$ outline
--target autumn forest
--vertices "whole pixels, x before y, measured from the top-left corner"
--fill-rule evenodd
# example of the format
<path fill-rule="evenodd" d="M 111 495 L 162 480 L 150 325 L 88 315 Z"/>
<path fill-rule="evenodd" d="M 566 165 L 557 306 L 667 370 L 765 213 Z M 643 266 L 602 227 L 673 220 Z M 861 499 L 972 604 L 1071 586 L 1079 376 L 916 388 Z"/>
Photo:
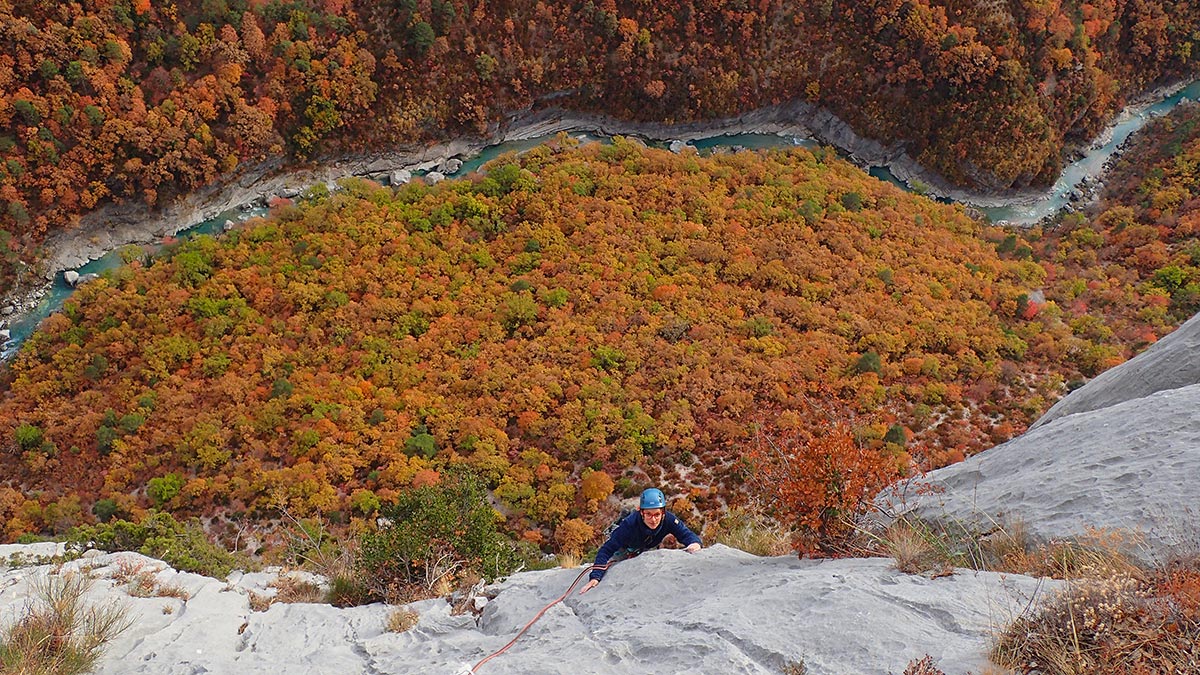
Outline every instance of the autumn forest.
<path fill-rule="evenodd" d="M 453 181 L 389 186 L 348 178 L 333 192 L 320 185 L 219 237 L 200 236 L 153 255 L 131 246 L 125 266 L 81 287 L 0 370 L 0 541 L 62 534 L 79 525 L 162 512 L 202 518 L 210 535 L 225 543 L 248 525 L 277 522 L 282 512 L 362 533 L 386 505 L 468 473 L 483 484 L 503 530 L 536 550 L 585 552 L 615 515 L 618 498 L 663 485 L 674 510 L 703 528 L 734 508 L 753 508 L 787 526 L 801 552 L 832 551 L 848 520 L 881 488 L 899 478 L 958 461 L 1020 433 L 1064 393 L 1158 340 L 1200 307 L 1200 110 L 1188 104 L 1152 124 L 1112 168 L 1097 205 L 1023 229 L 998 228 L 970 209 L 935 202 L 872 178 L 828 148 L 675 154 L 624 138 L 584 145 L 566 136 Z M 33 269 L 46 236 L 101 218 L 113 204 L 151 209 L 262 166 L 290 167 L 377 149 L 494 132 L 510 113 L 550 105 L 665 123 L 716 118 L 798 98 L 831 110 L 864 136 L 899 145 L 950 183 L 989 192 L 1053 183 L 1070 148 L 1096 135 L 1130 96 L 1197 73 L 1200 14 L 1194 3 L 1168 0 L 1023 0 L 1007 3 L 698 0 L 678 3 L 400 0 L 396 2 L 0 2 L 0 239 L 6 288 Z"/>
<path fill-rule="evenodd" d="M 1130 96 L 1196 72 L 1200 8 L 1188 0 L 1022 0 L 1010 3 L 909 0 L 838 1 L 834 0 L 693 0 L 669 3 L 410 0 L 391 2 L 244 0 L 92 0 L 70 3 L 3 0 L 0 7 L 0 239 L 9 253 L 3 289 L 13 282 L 15 258 L 33 264 L 46 233 L 78 226 L 80 218 L 108 204 L 135 202 L 151 207 L 269 161 L 308 162 L 368 148 L 412 146 L 447 137 L 490 132 L 511 112 L 549 104 L 666 123 L 726 116 L 795 98 L 828 108 L 864 136 L 905 147 L 912 156 L 953 183 L 987 191 L 1049 184 L 1062 166 L 1065 147 L 1091 139 Z"/>

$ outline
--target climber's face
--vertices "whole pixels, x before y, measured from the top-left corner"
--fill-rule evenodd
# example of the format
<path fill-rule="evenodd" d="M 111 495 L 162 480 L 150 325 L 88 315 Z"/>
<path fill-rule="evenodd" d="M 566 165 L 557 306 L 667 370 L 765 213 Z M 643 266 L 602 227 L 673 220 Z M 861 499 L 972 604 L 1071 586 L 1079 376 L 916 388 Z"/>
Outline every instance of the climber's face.
<path fill-rule="evenodd" d="M 640 511 L 642 519 L 646 526 L 652 529 L 656 529 L 661 524 L 664 513 L 664 509 L 641 509 Z"/>

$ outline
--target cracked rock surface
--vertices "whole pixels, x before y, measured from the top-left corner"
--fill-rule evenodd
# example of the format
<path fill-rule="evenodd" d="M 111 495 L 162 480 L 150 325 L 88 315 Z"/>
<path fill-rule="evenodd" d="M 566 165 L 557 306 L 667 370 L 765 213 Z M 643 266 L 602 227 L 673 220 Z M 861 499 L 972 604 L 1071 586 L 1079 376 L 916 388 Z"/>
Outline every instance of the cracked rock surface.
<path fill-rule="evenodd" d="M 616 565 L 599 587 L 582 597 L 574 593 L 548 611 L 512 648 L 481 666 L 477 673 L 491 675 L 729 673 L 780 673 L 786 665 L 803 661 L 810 675 L 901 673 L 908 662 L 929 653 L 948 675 L 980 672 L 993 633 L 1053 584 L 1026 577 L 960 570 L 952 576 L 934 579 L 902 574 L 886 559 L 800 560 L 792 556 L 761 558 L 719 545 L 693 555 L 678 551 L 653 551 Z M 385 625 L 392 608 L 381 604 L 342 609 L 320 604 L 273 604 L 264 612 L 251 611 L 249 594 L 266 595 L 273 573 L 236 574 L 226 582 L 176 571 L 161 562 L 132 553 L 93 555 L 61 565 L 0 566 L 0 627 L 9 624 L 30 598 L 30 584 L 37 575 L 83 573 L 95 579 L 89 598 L 102 604 L 125 603 L 135 621 L 133 627 L 114 641 L 97 667 L 96 675 L 291 674 L 385 675 L 418 674 L 456 675 L 505 645 L 537 612 L 562 594 L 582 570 L 561 569 L 517 574 L 489 589 L 497 594 L 480 615 L 453 615 L 446 600 L 427 600 L 409 606 L 421 615 L 417 626 L 403 633 L 387 632 Z M 160 584 L 181 587 L 191 597 L 131 597 L 119 573 L 131 567 L 151 570 Z M 15 552 L 46 556 L 46 550 L 0 545 L 0 562 Z"/>

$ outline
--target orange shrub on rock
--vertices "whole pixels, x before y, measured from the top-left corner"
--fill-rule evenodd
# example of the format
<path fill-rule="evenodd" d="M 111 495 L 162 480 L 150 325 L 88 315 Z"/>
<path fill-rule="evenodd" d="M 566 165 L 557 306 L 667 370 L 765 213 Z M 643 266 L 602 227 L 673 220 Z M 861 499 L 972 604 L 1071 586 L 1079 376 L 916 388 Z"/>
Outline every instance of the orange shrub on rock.
<path fill-rule="evenodd" d="M 837 422 L 823 431 L 781 431 L 767 427 L 758 433 L 746 455 L 752 469 L 754 488 L 780 521 L 792 526 L 796 534 L 795 546 L 800 553 L 833 552 L 839 539 L 846 534 L 851 517 L 861 512 L 880 489 L 903 475 L 905 467 L 887 453 L 861 446 L 856 440 L 850 426 L 842 422 Z"/>

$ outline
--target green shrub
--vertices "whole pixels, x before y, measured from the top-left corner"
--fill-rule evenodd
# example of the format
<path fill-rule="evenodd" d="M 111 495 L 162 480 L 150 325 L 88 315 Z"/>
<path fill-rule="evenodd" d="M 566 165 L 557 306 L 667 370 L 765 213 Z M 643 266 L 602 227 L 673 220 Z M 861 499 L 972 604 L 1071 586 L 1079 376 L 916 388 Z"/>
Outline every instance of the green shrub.
<path fill-rule="evenodd" d="M 856 362 L 854 368 L 857 373 L 863 373 L 870 372 L 879 373 L 882 367 L 881 358 L 879 354 L 873 351 L 869 351 L 861 356 Z"/>
<path fill-rule="evenodd" d="M 453 580 L 454 576 L 473 573 L 491 579 L 510 572 L 516 564 L 515 546 L 497 530 L 495 510 L 488 504 L 482 482 L 474 476 L 447 477 L 447 482 L 416 488 L 402 494 L 394 504 L 382 506 L 381 513 L 387 523 L 376 531 L 364 534 L 360 540 L 359 555 L 356 565 L 372 597 L 395 599 L 397 594 L 427 593 L 440 583 Z"/>
<path fill-rule="evenodd" d="M 96 501 L 92 508 L 92 512 L 100 522 L 105 523 L 111 520 L 119 512 L 119 507 L 117 503 L 114 499 L 107 498 Z"/>
<path fill-rule="evenodd" d="M 234 555 L 211 542 L 197 521 L 182 524 L 166 512 L 152 512 L 144 520 L 137 524 L 124 520 L 117 520 L 104 524 L 76 528 L 69 533 L 66 542 L 68 551 L 79 552 L 92 548 L 109 552 L 132 551 L 165 561 L 176 569 L 224 579 L 234 567 L 246 567 L 246 561 L 237 559 Z"/>
<path fill-rule="evenodd" d="M 270 398 L 287 398 L 291 396 L 294 390 L 293 385 L 285 378 L 279 378 L 274 381 Z"/>
<path fill-rule="evenodd" d="M 37 426 L 26 423 L 23 423 L 15 429 L 15 439 L 19 447 L 24 451 L 30 451 L 40 449 L 42 445 L 44 436 L 43 431 Z"/>
<path fill-rule="evenodd" d="M 107 456 L 112 451 L 114 442 L 120 437 L 120 433 L 112 427 L 107 425 L 101 425 L 97 430 L 96 434 L 97 444 L 97 449 L 101 455 Z"/>
<path fill-rule="evenodd" d="M 184 486 L 184 481 L 182 477 L 174 473 L 169 473 L 164 476 L 151 479 L 148 484 L 147 489 L 147 493 L 156 506 L 160 507 L 177 496 Z"/>
<path fill-rule="evenodd" d="M 887 443 L 892 443 L 904 447 L 907 442 L 907 434 L 904 426 L 900 424 L 893 424 L 888 429 L 883 439 Z"/>
<path fill-rule="evenodd" d="M 411 436 L 406 440 L 404 448 L 406 454 L 410 456 L 415 456 L 419 455 L 427 459 L 432 459 L 437 453 L 436 439 L 429 433 L 425 425 L 418 425 L 413 431 Z"/>

